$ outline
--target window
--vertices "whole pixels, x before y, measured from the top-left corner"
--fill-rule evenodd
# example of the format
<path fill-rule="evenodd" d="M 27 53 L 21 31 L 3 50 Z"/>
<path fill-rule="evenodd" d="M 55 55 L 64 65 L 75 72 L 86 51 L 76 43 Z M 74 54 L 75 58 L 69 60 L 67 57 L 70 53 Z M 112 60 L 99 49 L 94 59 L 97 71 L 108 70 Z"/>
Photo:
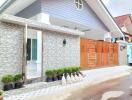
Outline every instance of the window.
<path fill-rule="evenodd" d="M 81 0 L 75 0 L 75 2 L 77 9 L 82 9 L 83 7 L 83 1 Z"/>
<path fill-rule="evenodd" d="M 30 60 L 37 60 L 37 39 L 27 39 L 27 58 L 28 62 Z"/>

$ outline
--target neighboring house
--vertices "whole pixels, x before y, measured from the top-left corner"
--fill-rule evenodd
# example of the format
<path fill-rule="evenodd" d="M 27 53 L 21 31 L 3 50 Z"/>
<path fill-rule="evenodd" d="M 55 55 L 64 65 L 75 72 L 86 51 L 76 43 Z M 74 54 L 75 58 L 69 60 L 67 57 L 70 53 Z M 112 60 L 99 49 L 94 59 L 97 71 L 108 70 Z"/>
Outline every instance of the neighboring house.
<path fill-rule="evenodd" d="M 115 20 L 124 33 L 125 35 L 126 41 L 131 42 L 132 42 L 132 21 L 131 14 L 125 14 L 127 15 L 123 15 L 115 17 Z"/>
<path fill-rule="evenodd" d="M 8 73 L 16 73 L 20 72 L 25 73 L 26 80 L 31 79 L 38 78 L 39 82 L 43 78 L 44 74 L 43 74 L 46 69 L 51 68 L 63 67 L 72 66 L 76 66 L 85 65 L 87 58 L 81 58 L 80 55 L 82 56 L 82 45 L 84 45 L 87 50 L 87 44 L 81 41 L 86 41 L 95 45 L 96 41 L 92 40 L 100 40 L 98 47 L 104 44 L 104 48 L 108 52 L 107 44 L 109 44 L 109 48 L 112 47 L 112 49 L 109 55 L 111 58 L 106 61 L 104 65 L 108 67 L 108 60 L 113 61 L 114 56 L 118 57 L 117 44 L 108 43 L 107 42 L 101 43 L 104 39 L 105 34 L 109 34 L 112 37 L 118 38 L 123 36 L 123 35 L 120 29 L 116 24 L 111 16 L 100 1 L 92 0 L 9 0 L 9 2 L 4 3 L 1 10 L 1 13 L 11 14 L 9 15 L 2 15 L 0 18 L 0 38 L 1 36 L 0 45 L 0 52 L 1 76 Z M 95 57 L 89 60 L 95 63 Z M 110 64 L 116 65 L 118 64 L 118 61 L 115 62 Z M 101 47 L 98 54 L 99 56 L 102 49 Z M 105 57 L 107 60 L 108 56 L 105 52 Z M 83 64 L 81 60 L 86 60 Z M 96 47 L 94 46 L 88 46 L 89 47 Z M 92 66 L 92 63 L 88 65 Z M 116 55 L 113 56 L 114 52 Z M 90 41 L 87 39 L 92 39 Z M 85 55 L 89 56 L 87 53 Z"/>

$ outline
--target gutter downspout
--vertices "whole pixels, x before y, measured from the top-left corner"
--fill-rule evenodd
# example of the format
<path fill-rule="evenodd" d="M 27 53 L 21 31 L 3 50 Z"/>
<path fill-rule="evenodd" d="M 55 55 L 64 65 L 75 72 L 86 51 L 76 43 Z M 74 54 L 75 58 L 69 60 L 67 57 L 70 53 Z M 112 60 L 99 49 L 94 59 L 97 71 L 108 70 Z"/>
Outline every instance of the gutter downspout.
<path fill-rule="evenodd" d="M 105 5 L 102 1 L 103 0 L 99 0 L 102 5 L 104 8 L 108 13 L 115 23 L 120 31 L 121 31 L 121 34 L 123 38 L 123 41 L 126 42 L 125 39 L 125 35 L 124 35 L 122 30 L 121 29 L 118 25 L 113 17 Z"/>
<path fill-rule="evenodd" d="M 26 77 L 26 72 L 27 58 L 27 51 L 26 53 L 27 49 L 27 28 L 28 26 L 26 22 L 25 25 L 25 30 L 24 28 L 25 32 L 24 30 L 23 43 L 23 63 L 22 70 L 23 78 L 24 82 L 25 82 L 27 78 Z"/>

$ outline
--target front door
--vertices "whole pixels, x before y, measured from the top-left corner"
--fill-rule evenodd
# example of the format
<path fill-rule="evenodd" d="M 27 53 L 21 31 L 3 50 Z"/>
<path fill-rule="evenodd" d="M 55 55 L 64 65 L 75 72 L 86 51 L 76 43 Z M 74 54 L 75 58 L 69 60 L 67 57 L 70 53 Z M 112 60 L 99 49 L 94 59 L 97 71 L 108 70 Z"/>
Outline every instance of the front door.
<path fill-rule="evenodd" d="M 41 60 L 41 55 L 42 57 L 41 52 L 41 46 L 39 46 L 43 44 L 41 44 L 41 40 L 40 33 L 34 30 L 35 31 L 31 30 L 33 31 L 29 31 L 27 37 L 27 59 L 26 74 L 26 78 L 29 79 L 38 78 L 42 77 L 41 75 L 42 71 Z"/>

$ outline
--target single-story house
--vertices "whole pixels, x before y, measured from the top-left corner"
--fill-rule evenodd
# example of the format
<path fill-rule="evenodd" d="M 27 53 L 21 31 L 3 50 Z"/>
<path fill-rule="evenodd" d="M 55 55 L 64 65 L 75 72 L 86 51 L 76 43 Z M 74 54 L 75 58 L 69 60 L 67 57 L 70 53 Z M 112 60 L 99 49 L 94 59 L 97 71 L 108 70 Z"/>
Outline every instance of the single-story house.
<path fill-rule="evenodd" d="M 124 37 L 123 33 L 117 25 L 112 17 L 100 0 L 40 0 L 6 0 L 0 8 L 0 14 L 1 12 L 0 19 L 0 77 L 6 74 L 13 73 L 11 74 L 18 73 L 23 73 L 27 82 L 29 80 L 37 81 L 41 81 L 44 77 L 44 71 L 50 68 L 55 68 L 73 66 L 81 66 L 83 67 L 96 66 L 92 64 L 96 60 L 98 60 L 94 58 L 97 57 L 96 53 L 96 48 L 98 48 L 98 56 L 102 52 L 100 46 L 104 45 L 104 52 L 106 53 L 104 57 L 106 58 L 108 57 L 107 53 L 108 49 L 112 48 L 110 54 L 111 58 L 104 62 L 104 66 L 108 66 L 108 60 L 113 59 L 114 56 L 112 55 L 115 49 L 116 58 L 118 55 L 117 48 L 117 44 L 103 42 L 105 34 L 109 34 L 112 37 Z M 87 58 L 89 56 L 91 56 L 90 61 L 93 62 L 89 64 Z M 110 62 L 110 64 L 118 65 L 118 61 L 114 62 L 116 63 Z M 92 56 L 87 53 L 88 50 L 94 50 L 89 52 Z M 95 45 L 99 40 L 99 44 L 95 46 Z M 98 66 L 102 66 L 99 61 Z M 85 55 L 83 50 L 86 50 Z M 89 49 L 86 47 L 93 47 Z M 84 46 L 85 49 L 81 48 Z M 84 54 L 86 58 L 83 56 Z M 109 46 L 106 45 L 109 44 Z"/>

